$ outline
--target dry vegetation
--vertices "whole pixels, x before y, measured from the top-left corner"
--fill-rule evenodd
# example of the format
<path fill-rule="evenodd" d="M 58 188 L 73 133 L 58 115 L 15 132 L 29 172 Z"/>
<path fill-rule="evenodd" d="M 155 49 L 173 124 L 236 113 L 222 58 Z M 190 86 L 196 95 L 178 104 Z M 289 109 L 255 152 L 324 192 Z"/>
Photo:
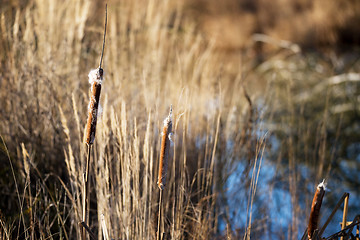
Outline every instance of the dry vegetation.
<path fill-rule="evenodd" d="M 310 54 L 300 51 L 307 44 L 308 38 L 304 37 L 295 44 L 297 51 L 277 39 L 293 40 L 298 38 L 292 27 L 306 19 L 310 22 L 318 16 L 318 26 L 326 27 L 322 22 L 318 0 L 311 8 L 308 1 L 290 1 L 300 9 L 306 9 L 289 22 L 278 19 L 272 24 L 255 16 L 272 17 L 263 13 L 268 7 L 265 1 L 257 1 L 253 11 L 250 1 L 240 1 L 238 9 L 245 9 L 242 27 L 231 34 L 219 32 L 226 42 L 212 37 L 206 32 L 219 33 L 202 25 L 210 21 L 197 14 L 205 9 L 210 16 L 218 4 L 207 8 L 201 0 L 192 4 L 179 1 L 144 0 L 132 1 L 114 1 L 108 1 L 108 26 L 103 68 L 105 72 L 100 101 L 103 110 L 96 127 L 96 138 L 93 147 L 90 181 L 90 229 L 101 239 L 156 239 L 159 190 L 157 183 L 161 144 L 162 120 L 167 116 L 169 107 L 173 106 L 172 139 L 166 178 L 166 188 L 162 193 L 162 226 L 164 239 L 230 239 L 270 237 L 297 239 L 306 224 L 309 212 L 302 210 L 305 205 L 310 211 L 312 190 L 305 187 L 333 175 L 336 184 L 342 180 L 340 170 L 336 167 L 346 154 L 346 147 L 359 137 L 353 130 L 358 128 L 359 100 L 359 56 L 356 52 L 340 58 L 332 52 L 328 55 Z M 35 0 L 23 2 L 6 2 L 0 6 L 0 87 L 0 133 L 2 137 L 0 160 L 2 168 L 0 174 L 0 239 L 80 239 L 82 229 L 78 224 L 82 219 L 82 176 L 87 153 L 83 140 L 89 94 L 88 71 L 98 66 L 103 34 L 104 6 L 101 1 L 56 1 Z M 285 229 L 276 226 L 277 220 L 271 218 L 271 200 L 265 198 L 279 184 L 291 194 L 291 224 Z M 334 32 L 324 31 L 332 36 L 326 46 L 338 44 L 343 28 L 359 18 L 351 9 L 360 7 L 356 1 L 330 25 Z M 269 189 L 257 188 L 264 156 L 269 162 L 275 159 L 276 174 L 270 182 Z M 220 12 L 227 7 L 235 10 L 223 21 L 222 30 L 229 31 L 234 23 L 232 16 L 240 15 L 227 0 Z M 272 35 L 271 44 L 260 44 L 252 40 L 251 34 L 259 32 Z M 334 14 L 335 4 L 328 4 L 322 13 L 326 16 Z M 234 174 L 240 183 L 234 182 L 231 196 L 227 180 Z M 304 176 L 297 164 L 302 164 L 310 168 L 308 175 Z M 216 28 L 217 21 L 215 16 L 207 27 Z M 277 5 L 271 7 L 273 13 L 283 1 L 274 1 Z M 281 147 L 268 140 L 276 136 Z M 236 171 L 239 163 L 245 166 L 241 171 Z M 322 44 L 322 35 L 318 39 L 317 44 Z M 261 41 L 270 42 L 263 35 Z M 312 34 L 303 30 L 299 34 Z"/>

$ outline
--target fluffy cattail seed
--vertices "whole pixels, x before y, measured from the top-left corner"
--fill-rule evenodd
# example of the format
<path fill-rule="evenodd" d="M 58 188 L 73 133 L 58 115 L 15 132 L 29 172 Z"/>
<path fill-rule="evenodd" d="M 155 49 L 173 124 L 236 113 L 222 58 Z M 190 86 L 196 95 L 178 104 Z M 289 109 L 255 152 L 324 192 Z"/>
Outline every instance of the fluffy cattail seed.
<path fill-rule="evenodd" d="M 325 180 L 322 181 L 317 187 L 312 203 L 311 210 L 308 227 L 308 239 L 311 240 L 313 237 L 314 232 L 317 228 L 318 230 L 318 224 L 321 206 L 322 202 L 325 192 Z"/>
<path fill-rule="evenodd" d="M 159 170 L 158 183 L 157 181 L 158 186 L 161 190 L 164 188 L 166 181 L 166 174 L 167 170 L 169 153 L 170 145 L 172 130 L 172 108 L 171 106 L 170 111 L 168 116 L 164 121 L 164 125 L 162 135 L 161 148 L 160 153 L 159 166 Z"/>
<path fill-rule="evenodd" d="M 99 103 L 101 88 L 102 81 L 104 80 L 103 75 L 103 70 L 100 66 L 98 69 L 91 70 L 88 76 L 89 78 L 89 83 L 91 84 L 90 97 L 90 101 L 88 107 L 88 114 L 87 123 L 85 131 L 85 135 L 84 140 L 87 145 L 93 144 L 95 138 L 96 126 L 97 118 Z"/>

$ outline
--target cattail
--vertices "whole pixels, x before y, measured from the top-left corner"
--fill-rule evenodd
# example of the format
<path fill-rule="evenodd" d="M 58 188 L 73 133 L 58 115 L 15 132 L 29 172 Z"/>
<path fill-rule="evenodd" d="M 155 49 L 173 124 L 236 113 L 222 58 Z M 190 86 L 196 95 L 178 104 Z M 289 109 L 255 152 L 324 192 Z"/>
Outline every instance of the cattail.
<path fill-rule="evenodd" d="M 158 183 L 157 181 L 158 186 L 161 190 L 163 189 L 166 183 L 166 177 L 168 162 L 169 153 L 171 136 L 172 132 L 172 108 L 171 106 L 170 111 L 168 116 L 164 121 L 164 125 L 162 135 L 161 148 L 160 153 L 159 166 L 159 170 Z"/>
<path fill-rule="evenodd" d="M 312 203 L 311 210 L 308 227 L 308 239 L 311 240 L 313 237 L 314 232 L 317 228 L 318 230 L 318 224 L 321 206 L 322 202 L 325 192 L 325 180 L 322 181 L 317 187 Z"/>
<path fill-rule="evenodd" d="M 84 165 L 83 179 L 82 190 L 82 222 L 79 224 L 85 228 L 82 231 L 82 239 L 86 240 L 86 231 L 95 239 L 90 229 L 88 229 L 88 223 L 89 217 L 87 216 L 89 213 L 89 204 L 90 206 L 89 195 L 90 184 L 89 177 L 90 173 L 91 145 L 93 144 L 95 137 L 97 119 L 98 113 L 101 88 L 102 81 L 104 80 L 103 76 L 104 72 L 101 67 L 103 58 L 105 43 L 107 20 L 107 4 L 105 9 L 105 23 L 104 36 L 101 55 L 100 59 L 100 63 L 98 68 L 90 71 L 88 76 L 89 78 L 89 83 L 91 84 L 90 95 L 90 99 L 88 107 L 88 116 L 87 123 L 85 131 L 84 141 L 87 145 L 88 149 L 87 159 Z"/>
<path fill-rule="evenodd" d="M 88 74 L 89 80 L 90 85 L 91 83 L 91 88 L 90 93 L 91 91 L 90 101 L 88 107 L 88 116 L 84 140 L 87 145 L 93 144 L 95 137 L 97 118 L 98 113 L 99 103 L 101 88 L 102 81 L 104 80 L 103 75 L 103 69 L 100 67 L 98 68 L 90 71 L 89 76 Z"/>

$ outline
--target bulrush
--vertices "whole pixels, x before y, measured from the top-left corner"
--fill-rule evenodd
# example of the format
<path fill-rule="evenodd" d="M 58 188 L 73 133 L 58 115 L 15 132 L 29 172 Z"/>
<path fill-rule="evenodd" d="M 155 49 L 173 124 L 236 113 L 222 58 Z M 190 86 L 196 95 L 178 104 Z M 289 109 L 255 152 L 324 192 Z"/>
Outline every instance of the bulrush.
<path fill-rule="evenodd" d="M 159 172 L 158 181 L 157 183 L 160 190 L 159 193 L 159 199 L 158 208 L 159 206 L 158 215 L 157 238 L 157 240 L 161 240 L 162 238 L 162 234 L 160 230 L 161 226 L 161 221 L 162 217 L 161 216 L 162 196 L 162 192 L 165 186 L 166 182 L 166 178 L 168 163 L 169 154 L 171 137 L 172 131 L 172 107 L 171 105 L 169 114 L 167 118 L 165 118 L 164 123 L 162 134 L 161 148 L 160 151 L 159 168 Z"/>
<path fill-rule="evenodd" d="M 159 170 L 158 183 L 157 181 L 158 186 L 161 190 L 163 189 L 166 183 L 166 178 L 168 163 L 170 144 L 171 137 L 172 131 L 172 107 L 170 107 L 170 111 L 168 117 L 164 120 L 164 124 L 162 134 L 161 148 L 160 153 L 159 166 Z"/>
<path fill-rule="evenodd" d="M 322 202 L 325 192 L 325 180 L 323 180 L 317 187 L 312 203 L 311 210 L 308 227 L 308 239 L 310 240 L 313 238 L 314 232 L 317 228 L 318 230 L 318 224 L 321 206 Z"/>
<path fill-rule="evenodd" d="M 98 68 L 90 71 L 88 76 L 89 78 L 89 83 L 91 84 L 90 95 L 90 99 L 88 107 L 88 114 L 87 123 L 85 129 L 84 141 L 87 145 L 88 150 L 86 162 L 84 166 L 83 178 L 82 191 L 82 221 L 79 225 L 83 226 L 82 233 L 82 240 L 87 240 L 86 231 L 91 235 L 89 236 L 94 236 L 89 227 L 88 228 L 89 214 L 89 210 L 90 200 L 89 202 L 90 184 L 89 178 L 90 172 L 90 167 L 91 147 L 95 139 L 96 127 L 99 104 L 101 89 L 101 85 L 103 80 L 104 80 L 103 76 L 104 72 L 102 68 L 101 69 L 102 63 L 105 44 L 106 31 L 107 21 L 107 6 L 106 4 L 105 21 L 104 36 L 99 66 Z"/>
<path fill-rule="evenodd" d="M 103 69 L 100 67 L 98 68 L 90 71 L 89 76 L 88 74 L 89 80 L 90 85 L 91 83 L 91 88 L 90 93 L 91 91 L 90 99 L 88 107 L 88 114 L 87 123 L 85 131 L 85 135 L 84 140 L 87 145 L 93 144 L 95 137 L 97 118 L 101 88 L 102 81 L 104 80 L 103 75 Z"/>

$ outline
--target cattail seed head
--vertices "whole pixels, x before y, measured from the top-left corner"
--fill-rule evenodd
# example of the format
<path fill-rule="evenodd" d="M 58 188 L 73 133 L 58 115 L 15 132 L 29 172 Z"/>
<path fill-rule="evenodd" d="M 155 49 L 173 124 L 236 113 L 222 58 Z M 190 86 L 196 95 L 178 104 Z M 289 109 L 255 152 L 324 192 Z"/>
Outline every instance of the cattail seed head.
<path fill-rule="evenodd" d="M 325 180 L 322 181 L 317 187 L 312 203 L 311 210 L 308 227 L 308 239 L 311 240 L 313 237 L 314 232 L 317 228 L 318 230 L 318 224 L 321 206 L 322 202 L 325 192 Z"/>
<path fill-rule="evenodd" d="M 87 123 L 85 131 L 85 135 L 84 140 L 87 145 L 93 144 L 95 138 L 96 126 L 98 111 L 99 103 L 101 88 L 102 81 L 104 80 L 103 75 L 103 71 L 102 67 L 97 69 L 91 70 L 88 76 L 89 78 L 89 83 L 91 84 L 90 95 L 90 99 L 88 107 L 88 114 Z"/>
<path fill-rule="evenodd" d="M 164 188 L 166 181 L 166 176 L 168 164 L 169 153 L 170 147 L 170 143 L 172 131 L 172 108 L 171 106 L 170 111 L 168 117 L 164 120 L 164 124 L 162 134 L 161 148 L 160 153 L 159 166 L 159 170 L 158 183 L 157 181 L 158 186 L 161 190 Z"/>

